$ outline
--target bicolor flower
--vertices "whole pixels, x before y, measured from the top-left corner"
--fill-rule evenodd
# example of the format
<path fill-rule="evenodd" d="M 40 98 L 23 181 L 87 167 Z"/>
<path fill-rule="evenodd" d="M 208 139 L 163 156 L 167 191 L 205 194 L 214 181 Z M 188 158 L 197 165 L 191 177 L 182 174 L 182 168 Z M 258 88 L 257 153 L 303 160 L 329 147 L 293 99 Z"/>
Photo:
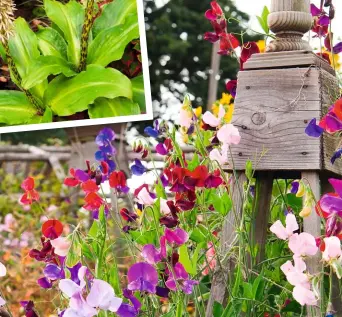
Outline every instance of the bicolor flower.
<path fill-rule="evenodd" d="M 323 260 L 327 262 L 330 262 L 331 260 L 339 258 L 342 254 L 341 245 L 340 239 L 339 238 L 335 236 L 330 236 L 332 237 L 328 237 L 324 238 L 324 242 L 325 248 L 322 255 Z"/>
<path fill-rule="evenodd" d="M 154 294 L 156 293 L 156 287 L 158 283 L 158 274 L 155 268 L 151 264 L 143 262 L 139 262 L 131 266 L 128 271 L 127 275 L 129 284 L 128 285 L 128 290 L 146 292 Z"/>
<path fill-rule="evenodd" d="M 177 262 L 173 268 L 172 272 L 169 273 L 169 277 L 167 281 L 165 283 L 168 288 L 173 291 L 181 290 L 186 294 L 191 294 L 194 286 L 199 284 L 199 282 L 194 280 L 189 280 L 189 275 L 186 271 L 184 267 L 181 263 Z"/>

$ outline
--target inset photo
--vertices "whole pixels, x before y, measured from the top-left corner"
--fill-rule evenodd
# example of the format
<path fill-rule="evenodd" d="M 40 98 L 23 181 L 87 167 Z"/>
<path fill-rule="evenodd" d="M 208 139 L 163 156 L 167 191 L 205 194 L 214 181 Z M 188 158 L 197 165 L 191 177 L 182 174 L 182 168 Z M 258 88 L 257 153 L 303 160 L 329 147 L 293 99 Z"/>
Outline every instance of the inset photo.
<path fill-rule="evenodd" d="M 153 118 L 142 0 L 66 0 L 62 1 L 50 0 L 27 1 L 23 0 L 1 0 L 0 5 L 0 133 L 66 127 L 144 120 L 148 120 Z"/>

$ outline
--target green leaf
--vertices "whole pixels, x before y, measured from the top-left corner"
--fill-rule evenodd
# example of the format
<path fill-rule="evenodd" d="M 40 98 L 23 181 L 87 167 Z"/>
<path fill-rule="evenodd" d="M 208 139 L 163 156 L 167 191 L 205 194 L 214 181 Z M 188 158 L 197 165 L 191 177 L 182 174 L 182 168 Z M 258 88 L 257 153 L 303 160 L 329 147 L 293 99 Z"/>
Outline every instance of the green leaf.
<path fill-rule="evenodd" d="M 253 292 L 252 285 L 246 282 L 244 282 L 242 283 L 243 289 L 243 297 L 249 299 L 253 299 Z"/>
<path fill-rule="evenodd" d="M 85 14 L 83 6 L 74 0 L 69 1 L 67 4 L 63 4 L 60 2 L 53 0 L 44 0 L 44 5 L 46 13 L 50 20 L 54 22 L 57 26 L 63 33 L 64 37 L 68 44 L 67 53 L 70 62 L 77 66 L 79 65 L 80 59 L 80 48 L 82 29 Z"/>
<path fill-rule="evenodd" d="M 32 61 L 39 57 L 40 53 L 38 49 L 38 45 L 37 38 L 35 34 L 30 28 L 26 21 L 20 17 L 14 21 L 14 36 L 11 37 L 9 41 L 9 49 L 14 62 L 21 77 L 23 78 L 27 75 L 28 67 Z M 31 91 L 34 95 L 42 99 L 46 86 L 46 82 L 38 85 L 34 87 Z"/>
<path fill-rule="evenodd" d="M 29 120 L 28 124 L 48 123 L 51 123 L 53 120 L 53 114 L 50 108 L 48 107 L 46 107 L 45 111 L 43 116 L 39 116 L 37 115 L 33 117 L 33 118 Z"/>
<path fill-rule="evenodd" d="M 125 49 L 128 43 L 129 43 L 134 39 L 139 38 L 139 32 L 138 19 L 137 15 L 134 15 L 127 19 L 125 24 L 116 26 L 106 29 L 99 33 L 97 37 L 93 40 L 89 46 L 87 60 L 87 64 L 95 64 L 100 65 L 105 67 L 110 63 L 121 59 L 123 55 Z"/>
<path fill-rule="evenodd" d="M 260 25 L 266 34 L 269 34 L 268 20 L 269 10 L 267 6 L 264 6 L 261 16 L 257 16 L 257 18 L 259 22 Z"/>
<path fill-rule="evenodd" d="M 253 169 L 252 162 L 249 160 L 247 160 L 246 165 L 245 172 L 246 170 L 246 177 L 249 179 L 247 180 L 251 180 L 253 176 Z"/>
<path fill-rule="evenodd" d="M 196 266 L 193 266 L 193 264 L 191 260 L 189 255 L 187 246 L 184 243 L 179 249 L 179 262 L 183 265 L 185 269 L 189 274 L 194 275 L 196 274 Z"/>
<path fill-rule="evenodd" d="M 201 164 L 200 163 L 200 162 L 198 154 L 195 151 L 195 155 L 194 153 L 192 160 L 187 162 L 188 164 L 187 168 L 191 171 L 192 171 Z"/>
<path fill-rule="evenodd" d="M 36 34 L 38 41 L 38 46 L 43 55 L 48 56 L 54 56 L 66 59 L 67 60 L 68 59 L 67 54 L 67 44 L 62 36 L 59 32 L 54 29 L 50 27 L 46 27 L 48 28 L 43 28 L 39 30 Z"/>
<path fill-rule="evenodd" d="M 25 89 L 29 89 L 34 86 L 44 81 L 50 75 L 56 75 L 62 73 L 67 77 L 71 77 L 76 75 L 77 73 L 72 70 L 73 65 L 69 63 L 64 59 L 54 56 L 41 56 L 31 63 L 28 68 L 26 77 L 24 77 L 22 81 L 22 85 Z"/>
<path fill-rule="evenodd" d="M 222 317 L 224 310 L 224 308 L 222 304 L 218 302 L 215 301 L 213 307 L 213 317 Z"/>
<path fill-rule="evenodd" d="M 5 63 L 7 63 L 7 59 L 5 50 L 3 45 L 2 44 L 1 42 L 0 45 L 0 56 Z"/>
<path fill-rule="evenodd" d="M 137 0 L 116 0 L 112 2 L 103 6 L 102 12 L 100 16 L 95 20 L 93 28 L 93 33 L 94 39 L 102 31 L 111 27 L 121 24 L 123 24 L 127 16 L 131 14 L 137 14 Z"/>
<path fill-rule="evenodd" d="M 117 70 L 113 69 L 106 69 L 97 65 L 89 65 L 85 71 L 72 78 L 66 78 L 65 76 L 61 75 L 51 81 L 44 96 L 45 104 L 49 105 L 55 114 L 62 116 L 67 116 L 87 109 L 89 104 L 92 104 L 98 97 L 115 98 L 120 96 L 132 99 L 132 89 L 130 80 L 124 75 Z"/>
<path fill-rule="evenodd" d="M 252 291 L 253 295 L 253 299 L 260 301 L 264 298 L 264 293 L 263 295 L 264 290 L 264 286 L 263 273 L 261 272 L 254 281 L 253 284 Z"/>
<path fill-rule="evenodd" d="M 0 90 L 0 123 L 7 125 L 25 124 L 29 122 L 32 117 L 36 115 L 37 111 L 35 107 L 28 100 L 23 92 L 16 91 L 12 91 Z"/>
<path fill-rule="evenodd" d="M 146 107 L 145 94 L 143 76 L 141 75 L 136 77 L 131 80 L 132 84 L 133 94 L 133 101 L 139 104 L 141 112 L 145 113 L 146 111 Z"/>
<path fill-rule="evenodd" d="M 232 202 L 230 197 L 227 192 L 223 192 L 225 193 L 221 196 L 216 195 L 212 195 L 212 202 L 215 209 L 217 211 L 223 215 L 224 216 L 226 216 L 231 209 L 232 207 Z"/>
<path fill-rule="evenodd" d="M 102 118 L 122 116 L 137 115 L 141 114 L 140 109 L 138 104 L 131 101 L 130 99 L 122 97 L 111 99 L 103 98 L 99 98 L 95 100 L 94 105 L 90 105 L 88 110 L 89 116 L 91 119 L 98 118 Z"/>
<path fill-rule="evenodd" d="M 206 237 L 204 233 L 198 228 L 196 228 L 191 232 L 190 239 L 191 240 L 195 242 L 198 243 L 206 241 Z"/>

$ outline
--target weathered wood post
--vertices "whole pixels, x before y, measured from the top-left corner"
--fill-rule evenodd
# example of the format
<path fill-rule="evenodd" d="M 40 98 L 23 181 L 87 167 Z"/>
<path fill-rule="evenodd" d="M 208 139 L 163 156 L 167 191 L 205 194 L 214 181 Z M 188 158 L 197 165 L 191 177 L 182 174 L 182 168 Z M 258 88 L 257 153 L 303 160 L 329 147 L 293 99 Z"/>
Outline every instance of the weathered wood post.
<path fill-rule="evenodd" d="M 254 205 L 253 239 L 259 246 L 258 262 L 264 258 L 266 236 L 269 226 L 269 213 L 273 179 L 278 178 L 289 179 L 302 177 L 308 181 L 316 198 L 320 196 L 320 181 L 331 175 L 342 175 L 342 165 L 340 161 L 332 165 L 330 159 L 338 143 L 332 137 L 324 136 L 318 139 L 308 137 L 305 133 L 305 129 L 310 119 L 322 117 L 339 95 L 338 83 L 334 71 L 328 63 L 313 53 L 308 43 L 302 39 L 304 34 L 311 29 L 310 0 L 271 0 L 271 13 L 268 20 L 269 27 L 277 37 L 268 45 L 266 54 L 255 54 L 244 64 L 244 70 L 238 73 L 238 85 L 233 124 L 239 128 L 242 138 L 239 145 L 232 147 L 232 153 L 235 167 L 240 175 L 244 170 L 247 159 L 257 162 L 254 166 L 256 173 L 256 199 Z M 212 317 L 211 305 L 216 301 L 223 303 L 226 297 L 226 290 L 222 283 L 218 283 L 214 280 L 206 317 Z M 319 218 L 313 210 L 312 215 L 304 220 L 304 230 L 316 236 L 321 235 L 321 224 Z M 312 274 L 321 271 L 322 266 L 318 258 L 308 262 L 308 269 Z M 312 317 L 325 316 L 318 307 L 308 310 L 308 316 Z M 342 316 L 341 297 L 333 306 L 337 312 L 336 316 Z M 231 236 L 224 231 L 220 241 L 224 246 Z"/>

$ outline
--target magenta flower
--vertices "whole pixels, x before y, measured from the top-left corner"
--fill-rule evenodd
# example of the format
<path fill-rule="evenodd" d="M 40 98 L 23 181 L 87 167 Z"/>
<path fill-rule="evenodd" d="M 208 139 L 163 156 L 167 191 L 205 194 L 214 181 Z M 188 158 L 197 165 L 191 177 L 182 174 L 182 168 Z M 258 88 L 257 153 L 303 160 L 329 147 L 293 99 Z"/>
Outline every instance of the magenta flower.
<path fill-rule="evenodd" d="M 193 289 L 194 285 L 198 285 L 200 283 L 198 281 L 192 280 L 189 279 L 189 275 L 185 270 L 182 264 L 178 262 L 174 267 L 174 271 L 170 273 L 168 280 L 166 282 L 166 286 L 171 290 L 176 291 L 180 289 L 186 294 L 191 294 Z"/>
<path fill-rule="evenodd" d="M 123 317 L 137 317 L 141 308 L 141 304 L 139 300 L 134 296 L 132 291 L 125 289 L 124 289 L 123 293 L 124 297 L 128 299 L 133 304 L 131 305 L 127 304 L 129 303 L 122 303 L 122 304 L 116 313 L 118 316 Z"/>
<path fill-rule="evenodd" d="M 155 268 L 151 264 L 143 262 L 139 262 L 131 266 L 127 274 L 129 283 L 127 289 L 133 291 L 137 291 L 146 292 L 154 294 L 156 293 L 156 286 L 158 283 L 158 274 Z"/>
<path fill-rule="evenodd" d="M 210 9 L 205 12 L 205 16 L 209 21 L 213 21 L 219 19 L 223 17 L 223 11 L 219 4 L 215 1 L 211 1 L 210 6 L 211 4 L 211 9 Z"/>
<path fill-rule="evenodd" d="M 189 238 L 189 236 L 187 232 L 179 228 L 173 230 L 166 228 L 165 231 L 164 235 L 167 242 L 174 246 L 180 246 L 187 242 Z"/>

